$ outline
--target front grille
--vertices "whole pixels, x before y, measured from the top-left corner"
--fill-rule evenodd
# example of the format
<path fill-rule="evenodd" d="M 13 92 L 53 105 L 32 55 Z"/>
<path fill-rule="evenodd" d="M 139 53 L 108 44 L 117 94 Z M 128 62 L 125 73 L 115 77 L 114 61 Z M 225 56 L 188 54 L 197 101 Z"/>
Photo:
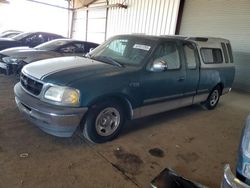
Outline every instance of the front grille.
<path fill-rule="evenodd" d="M 29 92 L 35 95 L 39 95 L 42 89 L 43 85 L 42 83 L 38 82 L 35 80 L 23 74 L 21 74 L 20 81 L 22 86 Z"/>

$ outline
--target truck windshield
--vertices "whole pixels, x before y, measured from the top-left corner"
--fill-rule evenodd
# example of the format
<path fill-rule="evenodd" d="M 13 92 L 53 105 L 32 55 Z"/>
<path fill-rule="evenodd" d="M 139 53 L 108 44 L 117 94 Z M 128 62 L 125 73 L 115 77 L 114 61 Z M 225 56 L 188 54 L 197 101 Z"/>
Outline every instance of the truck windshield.
<path fill-rule="evenodd" d="M 121 36 L 123 37 L 113 38 L 104 43 L 91 52 L 90 51 L 89 57 L 100 61 L 105 57 L 113 60 L 120 64 L 139 65 L 141 64 L 143 60 L 150 52 L 153 48 L 155 41 L 151 39 L 143 38 L 145 37 L 141 37 Z M 98 58 L 98 57 L 102 57 L 103 58 Z"/>

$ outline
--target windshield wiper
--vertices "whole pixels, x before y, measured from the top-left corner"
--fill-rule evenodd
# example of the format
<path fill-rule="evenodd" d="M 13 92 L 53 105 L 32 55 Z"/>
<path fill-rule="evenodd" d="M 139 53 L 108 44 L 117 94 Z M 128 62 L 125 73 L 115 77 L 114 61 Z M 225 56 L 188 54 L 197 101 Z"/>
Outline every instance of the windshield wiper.
<path fill-rule="evenodd" d="M 106 56 L 99 56 L 91 57 L 90 55 L 90 58 L 96 60 L 106 63 L 120 67 L 123 67 L 123 65 L 117 61 L 110 57 Z"/>

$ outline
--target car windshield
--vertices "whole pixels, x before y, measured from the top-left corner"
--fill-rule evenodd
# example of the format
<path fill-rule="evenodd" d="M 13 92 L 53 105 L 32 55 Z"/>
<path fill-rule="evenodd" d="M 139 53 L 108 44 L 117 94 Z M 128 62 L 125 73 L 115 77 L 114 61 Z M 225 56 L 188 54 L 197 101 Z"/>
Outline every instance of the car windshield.
<path fill-rule="evenodd" d="M 29 32 L 27 33 L 22 33 L 17 35 L 13 37 L 12 38 L 16 40 L 20 40 L 30 35 L 31 34 L 33 34 Z"/>
<path fill-rule="evenodd" d="M 39 45 L 35 47 L 35 49 L 40 50 L 49 50 L 47 51 L 51 50 L 54 50 L 61 46 L 62 46 L 72 41 L 67 40 L 64 40 L 58 39 L 60 40 L 53 40 Z"/>
<path fill-rule="evenodd" d="M 119 36 L 121 37 L 116 37 L 109 40 L 98 47 L 94 50 L 88 55 L 90 58 L 105 62 L 105 60 L 111 62 L 112 59 L 113 65 L 115 61 L 116 62 L 123 65 L 123 64 L 134 65 L 140 65 L 145 57 L 149 54 L 155 44 L 155 41 L 151 39 L 148 39 L 144 37 L 128 36 Z"/>

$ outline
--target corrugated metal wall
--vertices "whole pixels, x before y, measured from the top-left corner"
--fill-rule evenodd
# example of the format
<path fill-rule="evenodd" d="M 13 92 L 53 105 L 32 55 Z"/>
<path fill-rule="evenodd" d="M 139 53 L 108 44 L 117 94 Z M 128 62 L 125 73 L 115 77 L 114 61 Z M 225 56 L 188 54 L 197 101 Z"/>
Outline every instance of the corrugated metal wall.
<path fill-rule="evenodd" d="M 71 34 L 72 38 L 82 40 L 86 40 L 86 23 L 87 15 L 85 10 L 84 9 L 80 9 L 75 11 L 74 11 L 73 15 L 72 26 L 72 32 Z"/>
<path fill-rule="evenodd" d="M 236 75 L 234 85 L 234 87 L 250 91 L 250 24 L 250 0 L 202 0 L 204 1 L 196 0 L 186 0 L 185 3 L 181 26 L 180 30 L 180 34 L 184 35 L 215 36 L 226 38 L 230 40 L 233 48 L 236 67 Z"/>
<path fill-rule="evenodd" d="M 77 12 L 74 17 L 73 26 L 73 38 L 82 39 L 97 42 L 102 42 L 106 39 L 114 35 L 120 34 L 141 33 L 153 35 L 166 35 L 175 33 L 176 24 L 178 15 L 180 0 L 125 0 L 109 0 L 109 5 L 126 2 L 124 3 L 129 6 L 127 9 L 115 7 L 109 8 L 107 14 L 106 9 L 90 9 L 87 14 L 85 10 L 85 22 L 84 20 L 84 16 L 77 16 L 80 15 L 80 10 L 75 11 Z M 107 0 L 100 0 L 90 5 L 90 7 L 94 7 L 107 4 Z M 87 28 L 83 28 L 86 26 L 86 15 L 88 15 L 87 24 Z M 87 29 L 87 35 L 82 29 Z M 105 21 L 107 16 L 107 24 Z"/>
<path fill-rule="evenodd" d="M 88 12 L 88 17 L 87 36 L 87 40 L 90 41 L 99 43 L 105 41 L 106 33 L 106 16 L 107 10 L 103 8 L 99 9 L 100 8 L 94 9 L 91 8 L 94 8 L 99 6 L 103 6 L 107 5 L 106 1 L 104 0 L 99 0 L 89 6 L 91 9 L 89 9 Z"/>
<path fill-rule="evenodd" d="M 107 36 L 109 37 L 117 34 L 138 33 L 143 33 L 153 35 L 161 35 L 174 34 L 175 32 L 180 0 L 154 0 L 156 1 L 150 0 L 129 0 L 125 1 L 128 6 L 128 9 L 116 8 L 110 8 L 108 15 L 108 25 Z M 110 0 L 109 3 L 110 4 L 122 3 L 125 0 Z"/>

